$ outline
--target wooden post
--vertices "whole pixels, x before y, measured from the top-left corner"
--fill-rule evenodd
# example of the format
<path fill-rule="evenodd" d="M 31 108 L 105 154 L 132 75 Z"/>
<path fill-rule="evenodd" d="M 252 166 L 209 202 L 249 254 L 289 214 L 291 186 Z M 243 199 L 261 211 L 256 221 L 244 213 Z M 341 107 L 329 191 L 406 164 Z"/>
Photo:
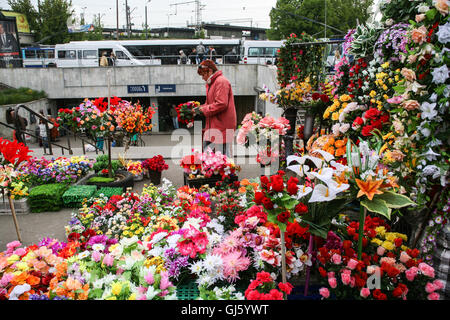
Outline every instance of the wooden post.
<path fill-rule="evenodd" d="M 11 211 L 13 218 L 13 219 L 15 226 L 16 231 L 18 238 L 18 239 L 21 243 L 22 241 L 19 229 L 18 222 L 16 216 L 15 209 L 14 205 L 13 200 L 9 194 L 8 197 Z"/>

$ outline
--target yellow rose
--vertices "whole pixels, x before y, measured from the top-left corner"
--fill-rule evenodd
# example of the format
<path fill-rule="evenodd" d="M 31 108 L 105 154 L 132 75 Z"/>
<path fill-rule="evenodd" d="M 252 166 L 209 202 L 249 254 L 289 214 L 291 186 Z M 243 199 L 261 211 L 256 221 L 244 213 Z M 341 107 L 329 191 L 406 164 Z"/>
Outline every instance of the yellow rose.
<path fill-rule="evenodd" d="M 388 241 L 394 241 L 397 237 L 396 233 L 391 232 L 387 232 L 386 234 L 385 232 L 385 239 Z"/>
<path fill-rule="evenodd" d="M 388 250 L 390 250 L 390 251 L 395 249 L 395 245 L 391 242 L 389 241 L 385 241 L 380 245 L 383 247 Z"/>
<path fill-rule="evenodd" d="M 381 227 L 377 227 L 375 230 L 377 234 L 383 237 L 386 231 L 385 227 L 383 226 L 379 226 Z"/>
<path fill-rule="evenodd" d="M 122 289 L 122 284 L 118 282 L 117 282 L 113 284 L 112 285 L 112 294 L 117 296 L 118 295 L 119 295 Z"/>
<path fill-rule="evenodd" d="M 338 112 L 334 112 L 332 115 L 332 119 L 333 121 L 337 121 L 339 118 L 339 113 Z"/>
<path fill-rule="evenodd" d="M 377 244 L 379 246 L 384 242 L 379 239 L 375 238 L 371 240 L 371 242 Z"/>
<path fill-rule="evenodd" d="M 18 255 L 14 254 L 12 255 L 11 256 L 7 258 L 7 262 L 10 264 L 11 264 L 19 260 L 21 258 Z"/>

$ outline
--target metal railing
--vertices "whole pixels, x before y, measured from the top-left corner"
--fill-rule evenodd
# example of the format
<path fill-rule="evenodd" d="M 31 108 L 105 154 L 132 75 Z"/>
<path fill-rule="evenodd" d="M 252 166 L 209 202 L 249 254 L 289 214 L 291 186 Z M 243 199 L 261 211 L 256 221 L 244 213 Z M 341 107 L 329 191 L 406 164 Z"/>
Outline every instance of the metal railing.
<path fill-rule="evenodd" d="M 81 139 L 82 143 L 83 154 L 86 154 L 85 144 L 86 142 L 94 146 L 97 155 L 99 150 L 104 153 L 104 149 L 99 149 L 96 145 L 96 141 L 92 139 L 86 139 L 82 136 L 78 135 L 71 130 L 62 125 L 58 125 L 58 130 L 64 130 L 65 134 L 67 137 L 67 146 L 62 145 L 51 139 L 49 124 L 53 124 L 53 122 L 41 114 L 36 112 L 23 104 L 18 104 L 14 109 L 14 116 L 13 123 L 17 125 L 13 126 L 2 122 L 0 124 L 13 130 L 15 130 L 16 137 L 19 136 L 21 141 L 26 145 L 25 135 L 28 135 L 37 139 L 42 138 L 30 130 L 24 129 L 20 126 L 19 113 L 19 109 L 24 109 L 36 117 L 44 121 L 45 127 L 46 125 L 48 147 L 49 151 L 49 155 L 53 155 L 53 150 L 52 145 L 60 148 L 63 155 L 66 149 L 70 155 L 74 154 L 71 145 L 70 138 L 71 134 L 75 139 L 77 138 Z M 46 153 L 46 147 L 43 143 L 44 153 Z"/>

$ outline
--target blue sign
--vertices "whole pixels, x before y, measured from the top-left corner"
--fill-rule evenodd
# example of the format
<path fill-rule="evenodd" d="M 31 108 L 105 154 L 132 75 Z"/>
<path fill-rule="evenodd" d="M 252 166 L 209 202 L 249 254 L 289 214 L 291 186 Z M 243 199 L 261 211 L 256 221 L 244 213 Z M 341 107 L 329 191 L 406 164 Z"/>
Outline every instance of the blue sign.
<path fill-rule="evenodd" d="M 149 91 L 148 85 L 128 85 L 127 88 L 128 88 L 128 92 L 129 94 L 140 93 L 148 93 Z"/>
<path fill-rule="evenodd" d="M 175 93 L 176 91 L 176 85 L 174 84 L 159 84 L 155 85 L 155 92 L 158 93 Z"/>

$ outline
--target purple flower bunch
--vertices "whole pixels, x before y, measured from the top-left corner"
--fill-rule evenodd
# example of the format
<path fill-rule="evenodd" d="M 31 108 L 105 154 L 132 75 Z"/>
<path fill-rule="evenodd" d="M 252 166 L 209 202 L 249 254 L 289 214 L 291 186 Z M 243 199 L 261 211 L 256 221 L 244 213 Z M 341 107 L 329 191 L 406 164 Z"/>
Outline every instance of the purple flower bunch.
<path fill-rule="evenodd" d="M 408 41 L 407 31 L 409 27 L 409 24 L 402 23 L 398 23 L 383 31 L 379 37 L 375 44 L 375 48 L 376 54 L 382 57 L 388 58 L 392 61 L 399 61 L 401 53 L 406 53 L 406 46 L 409 40 Z"/>
<path fill-rule="evenodd" d="M 85 175 L 92 167 L 94 163 L 83 157 L 73 157 L 69 159 L 62 157 L 55 159 L 48 160 L 43 157 L 40 159 L 34 157 L 23 163 L 19 169 L 20 174 L 27 177 L 31 185 L 36 185 L 48 183 L 72 183 L 78 180 L 78 178 Z"/>
<path fill-rule="evenodd" d="M 182 268 L 187 267 L 189 264 L 188 259 L 189 261 L 189 256 L 180 255 L 178 251 L 174 248 L 170 248 L 165 251 L 164 255 L 166 259 L 165 266 L 168 272 L 169 277 L 177 279 L 179 276 L 182 270 Z"/>
<path fill-rule="evenodd" d="M 44 246 L 52 250 L 53 254 L 57 255 L 58 252 L 63 249 L 67 246 L 67 243 L 58 241 L 59 240 L 48 237 L 45 237 L 38 243 L 38 247 L 40 247 Z"/>

